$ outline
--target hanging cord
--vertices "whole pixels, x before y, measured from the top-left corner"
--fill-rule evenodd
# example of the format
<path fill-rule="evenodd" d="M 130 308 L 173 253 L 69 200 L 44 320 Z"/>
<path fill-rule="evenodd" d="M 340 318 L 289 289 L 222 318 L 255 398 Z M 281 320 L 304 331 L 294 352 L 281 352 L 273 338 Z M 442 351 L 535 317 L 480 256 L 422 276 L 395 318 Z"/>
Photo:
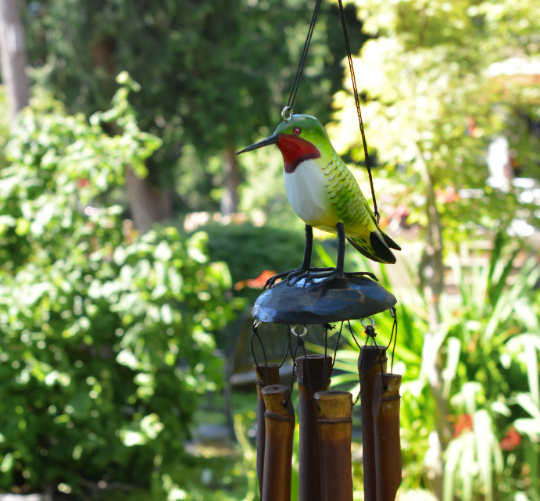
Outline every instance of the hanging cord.
<path fill-rule="evenodd" d="M 305 42 L 295 77 L 286 106 L 282 112 L 282 118 L 289 121 L 293 114 L 293 107 L 300 82 L 300 80 L 308 53 L 310 44 L 319 12 L 322 0 L 317 0 L 315 6 Z"/>
<path fill-rule="evenodd" d="M 391 307 L 389 310 L 394 320 L 393 322 L 390 339 L 387 348 L 388 350 L 393 343 L 391 361 L 391 374 L 393 374 L 393 368 L 395 351 L 397 342 L 398 330 L 398 324 L 397 315 L 395 307 Z"/>
<path fill-rule="evenodd" d="M 339 343 L 342 332 L 344 322 L 341 323 L 341 324 L 336 343 L 334 353 L 332 364 L 332 367 L 334 367 Z"/>
<path fill-rule="evenodd" d="M 351 325 L 350 321 L 346 321 L 348 322 L 348 327 L 351 334 L 355 343 L 360 350 L 361 348 L 356 338 L 352 328 Z M 366 345 L 367 343 L 367 338 L 366 340 Z"/>
<path fill-rule="evenodd" d="M 350 46 L 346 24 L 344 10 L 342 0 L 338 0 L 338 4 L 339 8 L 343 32 L 347 54 L 348 61 L 351 77 L 355 103 L 357 111 L 365 158 L 366 166 L 368 171 L 370 186 L 374 208 L 374 215 L 379 223 L 380 217 L 377 205 L 374 187 L 371 170 L 371 164 L 368 151 L 360 105 L 360 101 L 356 81 Z"/>
<path fill-rule="evenodd" d="M 305 359 L 305 364 L 306 376 L 308 385 L 308 389 L 310 394 L 317 409 L 318 410 L 320 410 L 320 407 L 314 397 L 314 394 L 312 385 L 309 372 L 309 366 L 307 354 L 304 341 L 299 337 L 298 345 L 302 347 Z"/>
<path fill-rule="evenodd" d="M 301 338 L 297 336 L 297 342 L 294 351 L 291 348 L 291 353 L 293 362 L 293 366 L 291 378 L 291 382 L 289 394 L 284 402 L 284 407 L 287 407 L 289 401 L 291 397 L 294 385 L 294 380 L 296 369 L 296 357 L 298 348 L 300 344 Z"/>
<path fill-rule="evenodd" d="M 351 325 L 350 321 L 348 321 L 348 326 L 351 334 L 355 343 L 359 349 L 360 351 L 361 349 L 361 348 L 356 338 Z M 354 407 L 360 398 L 361 394 L 361 391 L 359 391 L 352 405 Z M 364 347 L 367 346 L 368 341 L 370 336 L 366 337 L 366 342 L 364 346 Z"/>
<path fill-rule="evenodd" d="M 325 347 L 323 366 L 323 391 L 326 391 L 326 369 L 327 359 L 328 337 L 328 330 L 332 330 L 336 327 L 329 324 L 324 324 L 323 327 L 325 328 L 324 337 L 324 349 Z"/>
<path fill-rule="evenodd" d="M 368 338 L 371 338 L 374 344 L 378 351 L 381 371 L 381 374 L 384 374 L 383 357 L 382 359 L 381 348 L 377 343 L 375 339 L 377 335 L 374 329 L 375 325 L 374 321 L 371 317 L 367 317 L 371 320 L 371 325 L 365 326 L 364 323 L 364 319 L 361 319 L 361 325 L 365 328 L 365 332 Z"/>
<path fill-rule="evenodd" d="M 266 385 L 269 385 L 268 364 L 266 355 L 263 343 L 258 332 L 258 328 L 260 324 L 260 321 L 255 321 L 252 326 L 251 347 L 252 355 L 259 375 L 261 373 L 259 365 L 256 358 L 254 347 L 254 340 L 256 336 L 261 346 L 265 363 L 266 373 L 265 372 Z"/>
<path fill-rule="evenodd" d="M 371 317 L 367 317 L 371 320 L 371 325 L 364 326 L 364 319 L 361 319 L 362 326 L 365 328 L 366 337 L 366 341 L 364 347 L 367 346 L 369 339 L 371 339 L 378 351 L 379 356 L 380 368 L 383 379 L 383 386 L 386 391 L 387 387 L 384 377 L 385 371 L 384 373 L 383 359 L 381 349 L 377 343 L 375 339 L 377 335 L 374 329 L 375 324 L 373 319 Z M 353 408 L 361 397 L 361 389 L 365 372 L 364 370 L 361 370 L 360 391 L 357 396 L 353 404 Z M 348 324 L 355 343 L 359 346 L 349 320 Z"/>
<path fill-rule="evenodd" d="M 286 360 L 286 359 L 289 352 L 290 350 L 292 354 L 291 341 L 291 329 L 289 324 L 287 324 L 287 330 L 288 340 L 287 349 L 283 358 L 280 364 L 279 363 L 279 368 L 281 368 Z"/>

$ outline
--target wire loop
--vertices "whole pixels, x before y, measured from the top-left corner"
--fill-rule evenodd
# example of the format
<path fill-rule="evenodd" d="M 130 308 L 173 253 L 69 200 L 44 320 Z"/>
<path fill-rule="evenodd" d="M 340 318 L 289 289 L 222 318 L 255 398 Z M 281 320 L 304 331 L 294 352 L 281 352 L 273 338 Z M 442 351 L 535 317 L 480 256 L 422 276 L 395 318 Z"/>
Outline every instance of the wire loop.
<path fill-rule="evenodd" d="M 364 328 L 366 329 L 368 327 L 374 328 L 375 326 L 375 322 L 373 318 L 371 317 L 365 317 L 361 319 L 361 323 Z M 370 320 L 371 321 L 371 325 L 369 326 L 365 325 L 364 320 L 366 320 L 366 318 Z"/>
<path fill-rule="evenodd" d="M 281 118 L 285 121 L 289 121 L 292 119 L 293 115 L 293 110 L 291 106 L 288 105 L 284 107 L 281 113 Z"/>
<path fill-rule="evenodd" d="M 298 328 L 298 324 L 297 324 L 292 327 L 292 333 L 296 336 L 300 338 L 306 335 L 308 331 L 306 326 L 304 325 L 302 325 L 303 329 L 304 329 L 302 333 L 297 333 L 296 330 L 297 326 Z"/>

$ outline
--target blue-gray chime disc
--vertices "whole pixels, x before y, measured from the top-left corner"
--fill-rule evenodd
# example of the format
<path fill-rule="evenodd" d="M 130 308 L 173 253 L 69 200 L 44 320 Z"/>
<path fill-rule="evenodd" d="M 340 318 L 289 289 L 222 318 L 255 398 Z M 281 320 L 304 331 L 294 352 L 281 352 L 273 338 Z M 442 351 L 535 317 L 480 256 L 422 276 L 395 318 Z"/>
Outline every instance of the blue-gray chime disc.
<path fill-rule="evenodd" d="M 287 285 L 286 281 L 279 282 L 261 294 L 255 303 L 252 314 L 255 320 L 268 323 L 293 324 L 320 324 L 364 318 L 384 311 L 395 305 L 397 301 L 393 295 L 375 281 L 365 277 L 348 277 L 333 280 L 321 286 L 315 282 L 303 288 L 304 280 L 299 281 L 296 285 Z"/>

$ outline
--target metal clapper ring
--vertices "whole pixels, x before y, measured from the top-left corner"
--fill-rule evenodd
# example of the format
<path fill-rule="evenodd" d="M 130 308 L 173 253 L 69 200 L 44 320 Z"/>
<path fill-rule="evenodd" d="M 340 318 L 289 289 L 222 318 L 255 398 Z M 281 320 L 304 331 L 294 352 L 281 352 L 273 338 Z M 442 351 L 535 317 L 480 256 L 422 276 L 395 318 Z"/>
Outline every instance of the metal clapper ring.
<path fill-rule="evenodd" d="M 375 323 L 372 317 L 365 317 L 361 319 L 361 323 L 365 330 L 365 328 L 369 327 L 363 323 L 366 318 L 370 320 L 371 322 L 371 327 L 373 328 L 375 327 Z"/>
<path fill-rule="evenodd" d="M 297 333 L 296 331 L 296 327 L 299 325 L 297 324 L 293 326 L 291 330 L 294 335 L 298 337 L 302 337 L 306 335 L 308 331 L 305 325 L 302 325 L 302 326 L 304 330 L 302 333 Z"/>
<path fill-rule="evenodd" d="M 253 326 L 254 329 L 257 329 L 260 325 L 262 322 L 259 320 L 255 320 Z"/>
<path fill-rule="evenodd" d="M 284 107 L 281 113 L 281 115 L 282 119 L 286 121 L 290 121 L 293 115 L 293 111 L 291 107 L 287 105 L 287 106 Z M 287 116 L 287 112 L 289 113 Z"/>

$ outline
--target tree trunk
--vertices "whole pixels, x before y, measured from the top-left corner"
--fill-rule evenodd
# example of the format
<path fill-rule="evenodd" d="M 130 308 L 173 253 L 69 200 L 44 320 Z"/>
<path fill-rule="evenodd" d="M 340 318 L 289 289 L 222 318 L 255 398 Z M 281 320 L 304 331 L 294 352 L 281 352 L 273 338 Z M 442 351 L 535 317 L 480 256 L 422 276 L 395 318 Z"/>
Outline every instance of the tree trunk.
<path fill-rule="evenodd" d="M 443 382 L 441 376 L 442 366 L 439 354 L 439 350 L 443 340 L 440 331 L 440 319 L 439 301 L 444 285 L 443 245 L 440 217 L 436 204 L 436 198 L 433 181 L 422 155 L 421 149 L 417 146 L 417 162 L 420 168 L 421 176 L 426 188 L 426 201 L 427 223 L 425 230 L 425 247 L 419 265 L 419 280 L 427 303 L 428 321 L 428 331 L 425 336 L 422 357 L 422 372 L 426 377 L 436 404 L 436 410 L 437 414 L 435 419 L 437 436 L 439 444 L 433 449 L 439 451 L 438 457 L 431 466 L 431 471 L 427 473 L 432 484 L 432 489 L 438 498 L 442 501 L 443 473 L 443 466 L 442 453 L 445 449 L 452 436 L 452 430 L 448 417 L 448 403 L 442 393 Z"/>
<path fill-rule="evenodd" d="M 149 176 L 143 179 L 139 178 L 132 169 L 127 168 L 125 174 L 127 193 L 131 211 L 131 217 L 137 230 L 142 234 L 148 232 L 153 224 L 172 217 L 172 190 L 153 186 L 149 180 Z M 90 48 L 92 63 L 93 68 L 102 68 L 112 79 L 116 73 L 113 57 L 116 46 L 116 40 L 109 36 L 101 36 Z M 112 134 L 116 132 L 112 130 L 108 133 Z"/>
<path fill-rule="evenodd" d="M 239 200 L 238 193 L 238 189 L 240 182 L 240 174 L 234 146 L 229 146 L 224 153 L 224 161 L 223 168 L 225 176 L 224 183 L 224 191 L 221 202 L 221 211 L 222 215 L 229 215 L 238 212 L 238 204 Z"/>
<path fill-rule="evenodd" d="M 172 217 L 172 195 L 170 190 L 157 188 L 150 185 L 146 178 L 141 180 L 130 167 L 126 172 L 126 182 L 128 198 L 130 202 L 132 218 L 138 231 L 142 234 L 148 232 L 153 224 Z"/>
<path fill-rule="evenodd" d="M 29 104 L 29 81 L 25 71 L 27 59 L 25 40 L 25 30 L 24 26 L 21 22 L 19 8 L 17 0 L 0 0 L 0 48 L 2 64 L 2 73 L 3 81 L 6 87 L 10 118 L 12 121 L 19 111 Z"/>

